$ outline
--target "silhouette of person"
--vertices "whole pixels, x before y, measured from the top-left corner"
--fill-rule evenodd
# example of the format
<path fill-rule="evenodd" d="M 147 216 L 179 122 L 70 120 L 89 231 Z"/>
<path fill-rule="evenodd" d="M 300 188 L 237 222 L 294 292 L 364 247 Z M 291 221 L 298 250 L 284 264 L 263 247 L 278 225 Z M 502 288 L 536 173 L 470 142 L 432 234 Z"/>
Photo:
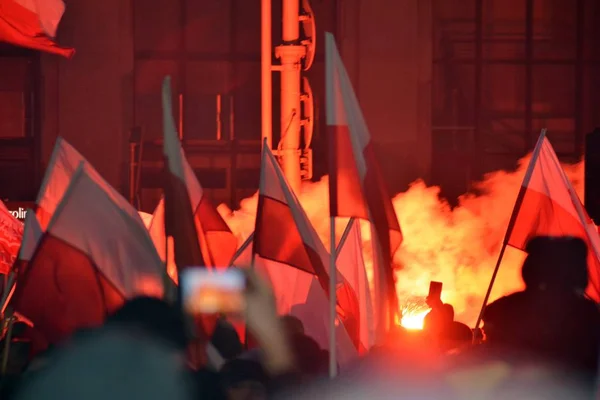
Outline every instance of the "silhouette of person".
<path fill-rule="evenodd" d="M 471 329 L 466 325 L 454 320 L 455 314 L 452 304 L 445 304 L 434 300 L 432 303 L 435 306 L 429 314 L 433 313 L 433 315 L 424 321 L 424 329 L 425 333 L 438 340 L 440 348 L 444 352 L 465 347 L 471 345 L 473 337 Z"/>
<path fill-rule="evenodd" d="M 443 309 L 446 323 L 441 333 L 441 337 L 444 342 L 444 346 L 443 347 L 445 351 L 467 347 L 471 345 L 473 340 L 473 332 L 468 326 L 461 322 L 455 321 L 455 314 L 453 306 L 449 304 L 444 304 Z"/>
<path fill-rule="evenodd" d="M 424 318 L 423 327 L 424 332 L 436 336 L 438 336 L 442 329 L 444 325 L 448 324 L 448 313 L 444 309 L 444 305 L 440 298 L 436 296 L 427 296 L 426 303 L 431 309 Z"/>
<path fill-rule="evenodd" d="M 596 304 L 583 295 L 588 283 L 587 257 L 588 251 L 586 243 L 582 239 L 571 237 L 535 237 L 526 246 L 527 257 L 522 268 L 522 277 L 525 284 L 525 290 L 500 298 L 486 307 L 483 317 L 484 327 L 488 346 L 501 347 L 525 352 L 576 370 L 595 376 L 598 362 L 600 330 L 600 314 Z"/>

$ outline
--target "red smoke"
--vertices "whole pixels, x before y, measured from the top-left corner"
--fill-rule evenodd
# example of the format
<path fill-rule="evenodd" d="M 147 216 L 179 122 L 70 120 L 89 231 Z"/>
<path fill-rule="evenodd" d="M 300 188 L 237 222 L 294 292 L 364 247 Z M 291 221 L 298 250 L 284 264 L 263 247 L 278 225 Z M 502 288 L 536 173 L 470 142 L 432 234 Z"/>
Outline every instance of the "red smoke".
<path fill-rule="evenodd" d="M 430 280 L 440 281 L 444 283 L 442 299 L 454 305 L 457 319 L 473 326 L 477 317 L 494 268 L 510 215 L 529 160 L 528 156 L 520 160 L 515 171 L 497 171 L 486 175 L 482 181 L 474 183 L 473 187 L 478 194 L 466 194 L 460 197 L 458 206 L 453 208 L 443 199 L 439 197 L 440 187 L 428 186 L 421 180 L 414 181 L 407 191 L 396 195 L 392 200 L 403 231 L 404 242 L 393 258 L 399 267 L 396 273 L 398 298 L 406 313 L 406 325 L 418 327 L 420 318 L 426 313 L 421 299 L 427 295 Z M 304 184 L 299 198 L 325 245 L 329 247 L 328 177 L 323 177 L 319 182 Z M 490 301 L 508 293 L 521 289 L 520 267 L 524 256 L 520 250 L 508 248 L 494 286 Z M 256 195 L 242 201 L 240 209 L 232 212 L 225 204 L 218 209 L 241 242 L 253 231 L 257 199 Z M 573 165 L 563 165 L 581 199 L 583 194 L 583 162 Z M 362 229 L 368 273 L 371 273 L 370 234 L 368 227 L 363 224 Z M 338 235 L 343 231 L 343 223 L 339 222 Z"/>

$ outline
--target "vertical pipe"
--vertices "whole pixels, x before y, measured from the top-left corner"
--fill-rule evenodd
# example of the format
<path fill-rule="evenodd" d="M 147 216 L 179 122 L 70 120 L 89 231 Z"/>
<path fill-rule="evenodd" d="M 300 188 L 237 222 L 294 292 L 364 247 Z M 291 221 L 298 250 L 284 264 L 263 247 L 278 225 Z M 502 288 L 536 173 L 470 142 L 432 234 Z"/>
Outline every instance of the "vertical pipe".
<path fill-rule="evenodd" d="M 33 182 L 36 188 L 41 184 L 41 172 L 40 163 L 42 151 L 42 143 L 41 132 L 42 128 L 41 123 L 41 90 L 42 85 L 41 56 L 40 54 L 36 54 L 33 60 L 32 69 L 33 67 L 33 77 L 31 98 L 32 116 L 32 125 L 30 134 L 32 135 L 33 145 Z"/>
<path fill-rule="evenodd" d="M 301 61 L 306 53 L 306 48 L 298 43 L 299 39 L 299 0 L 283 0 L 283 14 L 282 19 L 283 45 L 276 47 L 276 54 L 281 61 L 281 140 L 278 149 L 283 171 L 293 191 L 299 192 L 301 184 L 300 151 L 300 131 L 301 127 L 300 106 L 301 90 L 300 86 L 301 76 Z"/>
<path fill-rule="evenodd" d="M 229 140 L 232 141 L 235 139 L 235 109 L 234 96 L 230 94 L 229 99 L 229 111 L 230 109 L 229 118 Z"/>
<path fill-rule="evenodd" d="M 475 61 L 474 110 L 474 131 L 472 132 L 473 138 L 473 149 L 471 149 L 471 170 L 467 178 L 470 184 L 473 175 L 478 176 L 482 170 L 480 161 L 483 156 L 482 135 L 483 137 L 482 126 L 482 93 L 483 71 L 483 42 L 484 32 L 483 0 L 476 0 L 476 4 L 475 55 Z"/>
<path fill-rule="evenodd" d="M 299 26 L 299 0 L 283 0 L 282 15 L 282 19 L 283 27 L 282 32 L 283 40 L 284 44 L 294 44 L 299 38 L 300 27 Z"/>
<path fill-rule="evenodd" d="M 300 144 L 300 131 L 301 127 L 300 112 L 300 98 L 301 94 L 300 85 L 300 65 L 297 61 L 297 57 L 293 52 L 299 48 L 303 48 L 299 46 L 282 46 L 277 49 L 281 55 L 282 66 L 281 77 L 281 118 L 280 122 L 281 130 L 281 141 L 278 148 L 284 174 L 290 185 L 295 192 L 299 191 L 301 184 L 300 154 L 299 150 Z"/>
<path fill-rule="evenodd" d="M 184 135 L 183 136 L 184 131 L 184 125 L 183 118 L 184 114 L 183 110 L 184 104 L 183 94 L 180 93 L 179 96 L 179 121 L 178 121 L 179 138 L 182 142 Z"/>
<path fill-rule="evenodd" d="M 238 164 L 237 160 L 238 148 L 235 136 L 235 124 L 234 126 L 235 118 L 235 99 L 233 95 L 229 95 L 229 141 L 231 148 L 231 156 L 229 180 L 230 194 L 230 206 L 233 210 L 237 203 L 237 172 Z"/>
<path fill-rule="evenodd" d="M 130 204 L 134 205 L 135 201 L 136 187 L 135 180 L 136 182 L 136 160 L 135 156 L 136 152 L 136 142 L 130 142 L 129 145 L 129 200 Z"/>
<path fill-rule="evenodd" d="M 329 365 L 329 374 L 330 378 L 335 378 L 337 374 L 336 336 L 336 307 L 337 303 L 336 288 L 337 278 L 336 257 L 335 221 L 335 217 L 331 216 L 330 219 L 330 247 L 329 292 L 329 350 L 330 354 Z"/>
<path fill-rule="evenodd" d="M 585 64 L 584 60 L 585 42 L 585 0 L 577 0 L 576 23 L 576 50 L 575 81 L 575 151 L 577 155 L 583 154 L 584 142 L 584 120 L 585 116 L 584 105 L 584 97 L 585 93 L 584 88 Z"/>
<path fill-rule="evenodd" d="M 222 132 L 221 111 L 221 95 L 217 93 L 216 98 L 216 140 L 218 141 L 222 140 Z"/>
<path fill-rule="evenodd" d="M 237 164 L 238 148 L 235 138 L 235 112 L 234 108 L 235 104 L 235 89 L 228 90 L 229 112 L 229 126 L 228 133 L 229 141 L 230 161 L 228 182 L 229 194 L 229 205 L 232 209 L 236 209 L 237 199 L 237 174 L 238 162 Z M 238 74 L 239 67 L 237 55 L 238 51 L 236 39 L 239 35 L 238 26 L 235 22 L 237 18 L 237 11 L 236 6 L 241 1 L 247 0 L 238 0 L 230 2 L 230 38 L 229 45 L 231 53 L 235 56 L 231 63 L 229 88 L 235 87 L 231 84 L 239 81 Z M 270 100 L 271 90 L 268 91 Z"/>
<path fill-rule="evenodd" d="M 184 138 L 184 93 L 186 93 L 187 71 L 187 36 L 186 38 L 187 30 L 187 6 L 186 1 L 180 1 L 180 13 L 179 17 L 180 29 L 180 34 L 179 51 L 181 55 L 178 60 L 179 64 L 179 79 L 177 80 L 178 84 L 179 100 L 179 138 L 182 142 Z"/>
<path fill-rule="evenodd" d="M 272 74 L 271 70 L 272 58 L 272 53 L 271 0 L 261 0 L 261 128 L 261 144 L 265 144 L 265 138 L 267 146 L 272 149 Z"/>
<path fill-rule="evenodd" d="M 534 7 L 533 0 L 526 0 L 525 37 L 525 53 L 526 51 L 525 79 L 525 151 L 530 151 L 533 144 L 533 34 L 534 12 Z"/>

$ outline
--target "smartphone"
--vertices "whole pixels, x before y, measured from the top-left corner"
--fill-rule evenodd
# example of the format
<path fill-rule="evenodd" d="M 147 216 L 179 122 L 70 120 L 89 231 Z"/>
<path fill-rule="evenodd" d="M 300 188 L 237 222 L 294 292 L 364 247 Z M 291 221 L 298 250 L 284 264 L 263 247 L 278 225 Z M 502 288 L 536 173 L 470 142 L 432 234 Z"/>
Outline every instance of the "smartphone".
<path fill-rule="evenodd" d="M 441 296 L 443 284 L 442 282 L 434 281 L 430 281 L 428 299 L 437 299 L 441 300 Z"/>
<path fill-rule="evenodd" d="M 192 315 L 199 314 L 213 314 L 217 313 L 236 314 L 243 312 L 245 306 L 244 297 L 244 293 L 246 285 L 246 280 L 244 274 L 239 269 L 233 268 L 229 268 L 220 270 L 210 269 L 203 267 L 189 267 L 182 271 L 180 277 L 180 282 L 182 293 L 182 299 L 185 310 Z"/>

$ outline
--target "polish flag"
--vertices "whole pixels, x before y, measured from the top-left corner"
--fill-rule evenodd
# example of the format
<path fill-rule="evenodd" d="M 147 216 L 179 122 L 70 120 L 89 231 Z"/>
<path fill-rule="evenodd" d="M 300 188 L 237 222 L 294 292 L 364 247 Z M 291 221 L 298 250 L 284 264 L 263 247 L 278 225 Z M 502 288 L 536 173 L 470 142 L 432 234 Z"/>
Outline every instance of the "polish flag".
<path fill-rule="evenodd" d="M 370 349 L 375 343 L 375 336 L 374 313 L 372 299 L 363 255 L 362 240 L 360 230 L 360 224 L 358 220 L 351 219 L 345 232 L 340 241 L 336 255 L 336 263 L 338 271 L 345 279 L 349 286 L 356 295 L 359 307 L 359 337 L 361 353 Z"/>
<path fill-rule="evenodd" d="M 18 256 L 18 259 L 24 261 L 30 261 L 38 245 L 43 233 L 42 229 L 35 213 L 33 210 L 29 209 L 28 208 L 24 224 L 24 231 Z"/>
<path fill-rule="evenodd" d="M 186 158 L 174 126 L 169 125 L 164 127 L 170 131 L 165 131 L 165 151 L 168 151 L 169 167 L 171 171 L 184 186 L 181 190 L 185 190 L 189 199 L 191 213 L 190 220 L 194 222 L 198 233 L 197 238 L 205 265 L 216 267 L 226 267 L 237 250 L 237 239 L 221 216 L 205 194 L 194 172 Z M 166 254 L 167 242 L 165 231 L 165 202 L 162 198 L 153 214 L 152 222 L 149 227 L 150 234 L 162 259 L 166 260 L 168 255 L 167 267 L 172 278 L 177 281 L 174 272 L 174 261 L 170 254 Z M 165 118 L 170 118 L 169 123 L 174 122 L 168 114 Z M 163 97 L 163 101 L 170 101 L 167 99 Z M 176 175 L 173 171 L 177 171 Z"/>
<path fill-rule="evenodd" d="M 36 202 L 36 215 L 42 230 L 46 229 L 65 193 L 70 184 L 75 172 L 83 162 L 87 174 L 93 177 L 94 181 L 101 186 L 114 202 L 141 226 L 145 226 L 138 211 L 115 189 L 107 182 L 103 178 L 81 154 L 63 138 L 59 137 L 56 142 L 41 185 Z"/>
<path fill-rule="evenodd" d="M 64 48 L 57 45 L 51 38 L 55 37 L 57 28 L 65 9 L 64 3 L 60 0 L 0 0 L 0 40 L 18 46 L 60 55 L 70 59 L 76 51 L 71 48 Z"/>
<path fill-rule="evenodd" d="M 28 263 L 37 249 L 39 243 L 43 233 L 36 216 L 33 210 L 28 209 L 26 215 L 25 221 L 23 225 L 23 234 L 20 243 L 20 247 L 18 251 L 18 255 L 13 265 L 14 267 L 8 276 L 7 284 L 0 301 L 0 315 L 4 315 L 5 309 L 8 302 L 14 293 L 17 273 L 22 273 L 27 267 Z"/>
<path fill-rule="evenodd" d="M 177 134 L 173 117 L 172 104 L 171 81 L 170 77 L 165 77 L 162 88 L 163 130 L 163 149 L 167 171 L 164 186 L 164 201 L 163 212 L 154 214 L 151 230 L 159 225 L 158 221 L 163 222 L 163 249 L 168 242 L 168 237 L 173 239 L 173 259 L 177 272 L 192 266 L 208 266 L 201 251 L 202 244 L 206 243 L 204 238 L 200 236 L 203 232 L 200 222 L 195 216 L 191 207 L 191 198 L 188 188 L 188 184 L 195 180 L 194 174 L 186 160 Z M 170 276 L 173 271 L 169 271 Z"/>
<path fill-rule="evenodd" d="M 374 345 L 375 335 L 373 304 L 364 262 L 360 229 L 360 225 L 356 220 L 351 219 L 338 245 L 336 253 L 336 264 L 340 277 L 336 293 L 338 305 L 338 313 L 343 320 L 345 313 L 340 304 L 344 304 L 346 308 L 358 309 L 357 326 L 346 329 L 357 349 L 362 354 Z M 253 232 L 244 242 L 237 251 L 229 265 L 238 268 L 246 268 L 252 264 L 252 250 L 254 234 Z"/>
<path fill-rule="evenodd" d="M 342 217 L 363 219 L 371 222 L 373 233 L 374 258 L 375 302 L 378 313 L 378 324 L 381 328 L 380 332 L 384 332 L 398 311 L 392 263 L 393 255 L 400 245 L 402 240 L 401 230 L 377 162 L 372 140 L 350 81 L 336 46 L 334 36 L 326 32 L 326 114 L 329 140 L 330 180 L 330 216 L 335 217 Z"/>
<path fill-rule="evenodd" d="M 23 223 L 15 218 L 0 200 L 0 274 L 8 274 L 17 258 L 23 234 Z"/>
<path fill-rule="evenodd" d="M 600 238 L 595 226 L 589 217 L 563 169 L 548 139 L 543 131 L 535 147 L 510 220 L 507 235 L 507 243 L 511 246 L 524 250 L 528 241 L 536 236 L 572 236 L 582 238 L 588 245 L 588 254 L 589 284 L 586 292 L 595 302 L 600 302 Z"/>
<path fill-rule="evenodd" d="M 81 162 L 86 162 L 84 157 L 62 137 L 58 137 L 52 152 L 36 201 L 36 214 L 42 230 L 45 230 L 51 218 L 67 189 L 76 170 L 79 166 Z"/>
<path fill-rule="evenodd" d="M 253 240 L 254 267 L 269 279 L 274 290 L 279 313 L 296 315 L 303 322 L 306 333 L 313 338 L 325 349 L 329 349 L 329 312 L 328 303 L 329 277 L 328 273 L 329 255 L 313 227 L 295 195 L 291 190 L 272 152 L 264 145 L 262 157 L 260 186 L 255 229 Z M 346 322 L 353 321 L 353 327 L 358 325 L 358 307 L 351 290 L 341 276 L 337 276 L 340 287 L 337 291 L 339 308 L 344 311 L 347 321 L 343 318 L 336 331 L 336 349 L 339 363 L 344 364 L 357 357 L 357 350 L 346 329 Z"/>
<path fill-rule="evenodd" d="M 56 343 L 66 338 L 78 329 L 101 325 L 109 314 L 121 306 L 125 299 L 140 295 L 162 297 L 164 268 L 149 236 L 136 213 L 134 219 L 129 211 L 113 200 L 112 195 L 105 190 L 104 184 L 82 163 L 73 176 L 71 182 L 46 229 L 40 238 L 37 248 L 25 269 L 19 272 L 16 289 L 11 304 L 14 310 L 32 322 L 36 331 L 42 334 L 48 343 Z"/>

